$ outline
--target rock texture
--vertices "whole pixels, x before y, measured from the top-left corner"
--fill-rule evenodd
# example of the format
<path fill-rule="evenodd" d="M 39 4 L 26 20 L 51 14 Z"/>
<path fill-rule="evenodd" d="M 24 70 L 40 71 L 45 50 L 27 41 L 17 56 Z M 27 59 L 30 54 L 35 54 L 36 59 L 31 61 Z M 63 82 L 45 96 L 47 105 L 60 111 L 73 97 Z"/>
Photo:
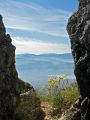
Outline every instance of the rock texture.
<path fill-rule="evenodd" d="M 15 67 L 15 46 L 12 45 L 12 39 L 11 39 L 9 34 L 6 34 L 6 31 L 2 20 L 2 16 L 0 14 L 0 120 L 44 120 L 44 114 L 42 110 L 41 109 L 41 105 L 40 100 L 41 99 L 37 98 L 36 93 L 33 87 L 29 84 L 22 81 L 18 78 L 18 74 Z"/>
<path fill-rule="evenodd" d="M 78 103 L 77 101 L 73 107 L 73 111 L 74 110 L 72 117 L 72 120 L 90 120 L 90 0 L 79 0 L 79 6 L 78 11 L 73 14 L 69 19 L 67 27 L 67 30 L 71 40 L 71 47 L 72 53 L 74 60 L 75 65 L 75 69 L 74 71 L 78 85 L 80 97 L 78 101 Z"/>
<path fill-rule="evenodd" d="M 16 120 L 44 120 L 45 114 L 41 108 L 41 103 L 39 98 L 38 98 L 34 89 L 30 84 L 26 83 L 21 80 L 19 80 L 20 95 L 20 104 L 18 106 L 16 113 Z"/>
<path fill-rule="evenodd" d="M 6 34 L 6 31 L 2 20 L 2 16 L 0 14 L 0 120 L 14 120 L 15 118 L 15 111 L 18 104 L 19 99 L 19 95 L 18 80 L 18 76 L 15 66 L 15 47 L 12 45 L 10 35 Z"/>

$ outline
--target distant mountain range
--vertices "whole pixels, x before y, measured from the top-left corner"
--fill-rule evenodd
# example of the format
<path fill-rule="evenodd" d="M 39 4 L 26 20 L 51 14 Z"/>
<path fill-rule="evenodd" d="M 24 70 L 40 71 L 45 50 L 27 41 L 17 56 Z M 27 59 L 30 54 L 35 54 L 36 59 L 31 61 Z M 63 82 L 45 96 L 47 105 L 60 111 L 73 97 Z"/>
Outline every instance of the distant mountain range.
<path fill-rule="evenodd" d="M 22 57 L 20 58 L 30 58 L 33 57 L 31 58 L 36 57 L 47 57 L 51 58 L 49 57 L 57 58 L 55 57 L 63 58 L 67 58 L 72 59 L 72 57 L 71 53 L 67 53 L 61 54 L 49 53 L 51 54 L 42 54 L 38 55 L 34 54 L 20 54 L 16 55 L 16 58 L 20 57 L 18 58 Z"/>
<path fill-rule="evenodd" d="M 20 54 L 16 55 L 16 65 L 19 75 L 20 78 L 26 81 L 31 83 L 34 87 L 38 87 L 37 86 L 46 84 L 47 82 L 48 77 L 53 76 L 54 74 L 54 76 L 66 73 L 69 75 L 69 79 L 74 79 L 73 68 L 73 59 L 71 54 L 70 53 L 67 53 L 63 54 L 42 54 L 38 55 L 32 54 Z"/>

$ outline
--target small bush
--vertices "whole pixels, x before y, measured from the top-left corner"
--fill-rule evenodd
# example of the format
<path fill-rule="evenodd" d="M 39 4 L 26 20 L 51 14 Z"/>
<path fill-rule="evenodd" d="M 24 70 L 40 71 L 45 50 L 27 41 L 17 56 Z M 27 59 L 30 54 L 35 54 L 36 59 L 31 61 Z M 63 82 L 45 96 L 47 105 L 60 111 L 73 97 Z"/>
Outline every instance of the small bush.
<path fill-rule="evenodd" d="M 55 108 L 62 108 L 64 106 L 65 102 L 65 101 L 64 97 L 60 96 L 58 95 L 60 94 L 58 94 L 54 96 L 52 100 L 52 107 Z"/>
<path fill-rule="evenodd" d="M 49 91 L 45 94 L 39 94 L 40 99 L 45 102 L 45 101 L 49 103 L 53 108 L 59 108 L 61 109 L 66 106 L 67 107 L 74 103 L 77 99 L 78 97 L 78 92 L 77 85 L 76 83 L 70 84 L 69 83 L 67 79 L 67 75 L 66 74 L 58 77 L 53 78 L 49 78 L 48 83 L 48 85 L 46 86 L 41 87 L 45 89 L 41 89 L 44 90 L 45 90 L 46 87 L 46 91 L 47 90 Z"/>

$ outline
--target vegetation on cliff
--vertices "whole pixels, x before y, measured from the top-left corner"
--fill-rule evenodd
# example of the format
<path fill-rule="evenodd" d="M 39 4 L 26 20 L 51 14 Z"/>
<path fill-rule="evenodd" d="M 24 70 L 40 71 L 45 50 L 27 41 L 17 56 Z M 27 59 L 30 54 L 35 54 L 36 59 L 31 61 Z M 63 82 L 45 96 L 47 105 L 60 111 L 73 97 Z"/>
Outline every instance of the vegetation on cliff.
<path fill-rule="evenodd" d="M 68 109 L 69 109 L 72 104 L 77 100 L 79 96 L 78 94 L 78 90 L 76 82 L 71 84 L 69 83 L 67 79 L 67 75 L 62 75 L 62 76 L 51 78 L 48 79 L 48 85 L 46 86 L 42 86 L 41 89 L 42 92 L 38 94 L 39 98 L 40 98 L 42 103 L 46 106 L 46 104 L 50 107 L 49 111 L 50 111 L 51 116 L 58 117 L 59 115 L 59 117 Z M 46 113 L 46 110 L 45 111 Z"/>

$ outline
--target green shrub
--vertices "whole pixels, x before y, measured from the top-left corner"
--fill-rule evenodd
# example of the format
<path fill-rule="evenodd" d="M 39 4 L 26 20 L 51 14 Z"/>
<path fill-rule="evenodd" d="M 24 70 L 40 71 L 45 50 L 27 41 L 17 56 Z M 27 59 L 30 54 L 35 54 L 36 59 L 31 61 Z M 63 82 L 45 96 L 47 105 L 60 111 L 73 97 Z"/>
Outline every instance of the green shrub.
<path fill-rule="evenodd" d="M 60 96 L 59 95 L 58 93 L 57 95 L 53 96 L 52 103 L 52 107 L 55 108 L 62 108 L 64 106 L 65 102 L 65 101 L 64 97 Z"/>
<path fill-rule="evenodd" d="M 69 83 L 67 79 L 67 75 L 65 73 L 64 75 L 57 77 L 53 78 L 49 78 L 48 80 L 48 84 L 47 86 L 43 86 L 41 90 L 45 90 L 49 91 L 45 94 L 39 94 L 39 96 L 41 100 L 42 101 L 47 102 L 54 108 L 60 108 L 60 109 L 66 106 L 70 106 L 72 104 L 77 100 L 78 96 L 78 92 L 77 85 L 76 83 L 70 84 Z"/>

